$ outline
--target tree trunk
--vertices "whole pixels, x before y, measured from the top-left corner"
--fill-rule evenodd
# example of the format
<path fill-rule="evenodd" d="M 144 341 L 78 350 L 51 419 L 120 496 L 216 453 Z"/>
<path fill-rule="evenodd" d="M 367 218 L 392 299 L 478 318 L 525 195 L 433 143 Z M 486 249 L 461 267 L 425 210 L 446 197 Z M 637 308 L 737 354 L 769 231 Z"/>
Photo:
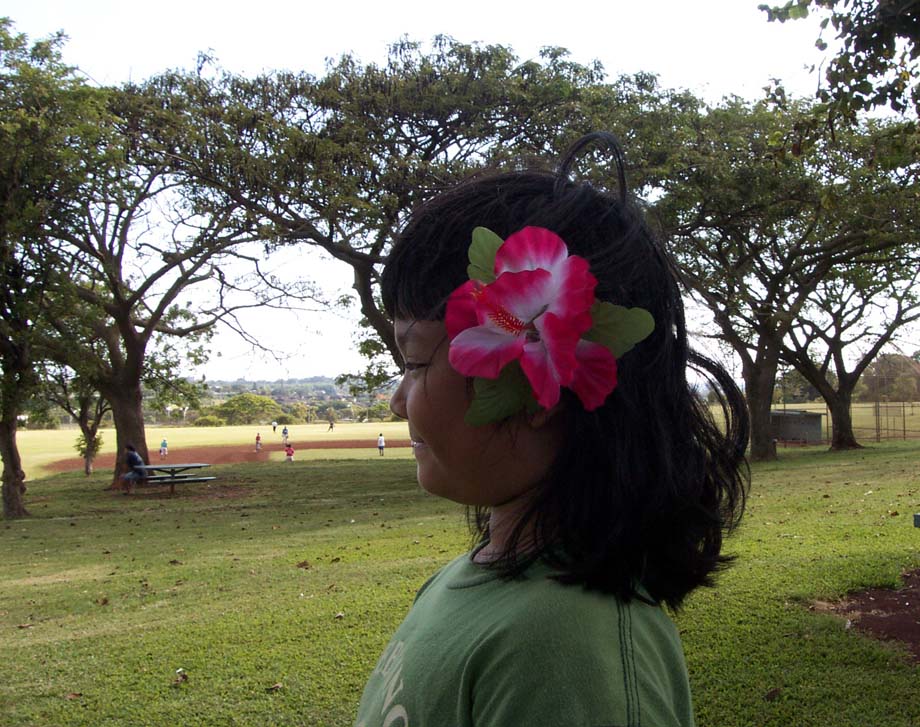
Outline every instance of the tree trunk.
<path fill-rule="evenodd" d="M 11 418 L 7 417 L 0 420 L 0 455 L 3 461 L 2 484 L 3 514 L 6 519 L 25 517 L 29 514 L 24 505 L 23 496 L 26 491 L 25 478 L 16 441 L 17 422 L 15 416 Z"/>
<path fill-rule="evenodd" d="M 134 386 L 118 388 L 104 393 L 111 406 L 116 433 L 117 456 L 111 488 L 116 490 L 120 485 L 120 475 L 127 470 L 125 448 L 126 444 L 132 444 L 145 463 L 149 463 L 149 459 L 145 435 L 145 431 L 140 384 Z"/>
<path fill-rule="evenodd" d="M 81 416 L 78 421 L 87 449 L 84 458 L 84 472 L 87 477 L 93 475 L 93 464 L 96 454 L 96 448 L 95 444 L 98 431 L 98 421 L 95 425 L 90 423 L 87 419 L 88 408 L 81 406 Z"/>
<path fill-rule="evenodd" d="M 833 397 L 824 397 L 830 411 L 833 431 L 830 449 L 836 451 L 855 449 L 863 447 L 857 441 L 853 431 L 851 409 L 851 391 L 837 391 Z"/>
<path fill-rule="evenodd" d="M 770 423 L 770 414 L 772 406 L 772 397 L 778 360 L 774 355 L 758 356 L 756 361 L 744 367 L 745 394 L 748 405 L 751 423 L 751 445 L 750 456 L 753 461 L 769 461 L 777 458 L 773 435 Z"/>
<path fill-rule="evenodd" d="M 358 294 L 361 305 L 361 312 L 373 328 L 390 353 L 395 363 L 401 368 L 402 358 L 397 346 L 393 324 L 378 306 L 373 287 L 374 274 L 372 264 L 368 263 L 361 265 L 352 263 L 354 270 L 354 289 Z"/>

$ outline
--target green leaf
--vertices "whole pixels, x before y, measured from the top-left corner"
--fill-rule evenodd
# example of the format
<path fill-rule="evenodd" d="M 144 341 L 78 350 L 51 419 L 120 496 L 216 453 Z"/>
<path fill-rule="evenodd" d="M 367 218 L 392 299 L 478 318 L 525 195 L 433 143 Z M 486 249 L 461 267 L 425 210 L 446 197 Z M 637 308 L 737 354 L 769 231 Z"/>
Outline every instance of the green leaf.
<path fill-rule="evenodd" d="M 464 417 L 465 422 L 472 426 L 478 426 L 503 420 L 525 409 L 532 411 L 538 410 L 539 406 L 535 399 L 529 382 L 517 362 L 512 362 L 503 369 L 497 379 L 474 378 L 474 398 Z"/>
<path fill-rule="evenodd" d="M 477 280 L 487 284 L 495 281 L 494 269 L 495 257 L 498 249 L 504 242 L 498 235 L 484 227 L 477 227 L 473 230 L 472 241 L 468 253 L 470 264 L 467 269 L 470 279 Z"/>
<path fill-rule="evenodd" d="M 585 339 L 605 345 L 618 359 L 637 343 L 649 336 L 655 327 L 654 319 L 647 310 L 640 308 L 627 308 L 609 303 L 597 301 L 592 307 L 591 313 L 593 324 L 591 329 L 584 335 Z"/>

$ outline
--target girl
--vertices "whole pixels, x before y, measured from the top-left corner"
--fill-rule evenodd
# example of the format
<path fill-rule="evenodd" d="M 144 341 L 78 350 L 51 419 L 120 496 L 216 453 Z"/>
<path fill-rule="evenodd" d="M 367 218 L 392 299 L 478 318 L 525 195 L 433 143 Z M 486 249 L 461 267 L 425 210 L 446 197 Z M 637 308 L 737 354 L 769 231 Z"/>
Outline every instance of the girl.
<path fill-rule="evenodd" d="M 415 209 L 389 257 L 381 282 L 384 303 L 392 318 L 406 370 L 390 407 L 408 422 L 420 485 L 429 492 L 468 505 L 477 545 L 426 582 L 367 682 L 358 712 L 357 727 L 692 726 L 691 698 L 679 636 L 661 604 L 675 608 L 729 559 L 721 554 L 723 534 L 738 523 L 745 499 L 747 420 L 740 393 L 722 367 L 689 350 L 675 270 L 636 206 L 627 200 L 620 152 L 613 136 L 599 132 L 580 139 L 565 155 L 557 175 L 540 170 L 479 176 Z M 598 141 L 610 148 L 618 171 L 619 193 L 614 197 L 567 178 L 582 149 Z M 718 394 L 726 422 L 719 428 L 685 376 L 688 363 L 698 370 Z"/>

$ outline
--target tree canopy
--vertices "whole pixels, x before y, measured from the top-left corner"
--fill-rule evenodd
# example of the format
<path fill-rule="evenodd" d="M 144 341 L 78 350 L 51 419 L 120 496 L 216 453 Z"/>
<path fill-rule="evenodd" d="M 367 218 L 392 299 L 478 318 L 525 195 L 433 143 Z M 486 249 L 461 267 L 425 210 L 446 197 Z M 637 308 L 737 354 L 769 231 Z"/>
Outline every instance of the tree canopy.
<path fill-rule="evenodd" d="M 59 34 L 31 44 L 25 36 L 15 32 L 9 19 L 0 19 L 0 218 L 0 428 L 0 454 L 3 460 L 2 491 L 5 516 L 15 517 L 27 514 L 22 498 L 26 486 L 16 442 L 17 419 L 26 401 L 34 394 L 39 382 L 35 367 L 41 355 L 41 322 L 48 314 L 60 318 L 66 311 L 50 292 L 57 286 L 68 283 L 68 262 L 47 232 L 50 221 L 68 221 L 70 200 L 83 196 L 95 169 L 105 168 L 106 146 L 102 123 L 106 115 L 104 92 L 87 87 L 61 59 L 60 50 L 64 37 Z"/>
<path fill-rule="evenodd" d="M 851 119 L 859 112 L 885 105 L 900 114 L 912 108 L 915 115 L 920 111 L 920 10 L 918 0 L 789 0 L 782 6 L 759 5 L 771 21 L 783 22 L 807 17 L 812 10 L 823 16 L 821 23 L 822 34 L 815 43 L 823 51 L 829 46 L 823 35 L 828 26 L 832 27 L 841 46 L 824 69 L 827 86 L 818 90 L 819 99 L 831 105 L 831 111 Z"/>
<path fill-rule="evenodd" d="M 231 398 L 216 407 L 216 413 L 229 424 L 233 425 L 240 424 L 268 423 L 282 415 L 283 411 L 280 405 L 271 398 L 250 393 L 242 393 Z"/>

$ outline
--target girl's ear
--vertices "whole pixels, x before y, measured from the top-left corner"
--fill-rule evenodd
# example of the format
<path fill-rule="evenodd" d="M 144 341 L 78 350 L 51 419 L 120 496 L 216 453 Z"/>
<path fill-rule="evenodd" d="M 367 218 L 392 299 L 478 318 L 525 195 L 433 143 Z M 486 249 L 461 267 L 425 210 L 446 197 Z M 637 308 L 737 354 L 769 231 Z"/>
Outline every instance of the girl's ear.
<path fill-rule="evenodd" d="M 528 424 L 533 429 L 538 429 L 542 428 L 552 421 L 561 410 L 563 405 L 561 400 L 549 409 L 541 409 L 528 417 Z"/>

